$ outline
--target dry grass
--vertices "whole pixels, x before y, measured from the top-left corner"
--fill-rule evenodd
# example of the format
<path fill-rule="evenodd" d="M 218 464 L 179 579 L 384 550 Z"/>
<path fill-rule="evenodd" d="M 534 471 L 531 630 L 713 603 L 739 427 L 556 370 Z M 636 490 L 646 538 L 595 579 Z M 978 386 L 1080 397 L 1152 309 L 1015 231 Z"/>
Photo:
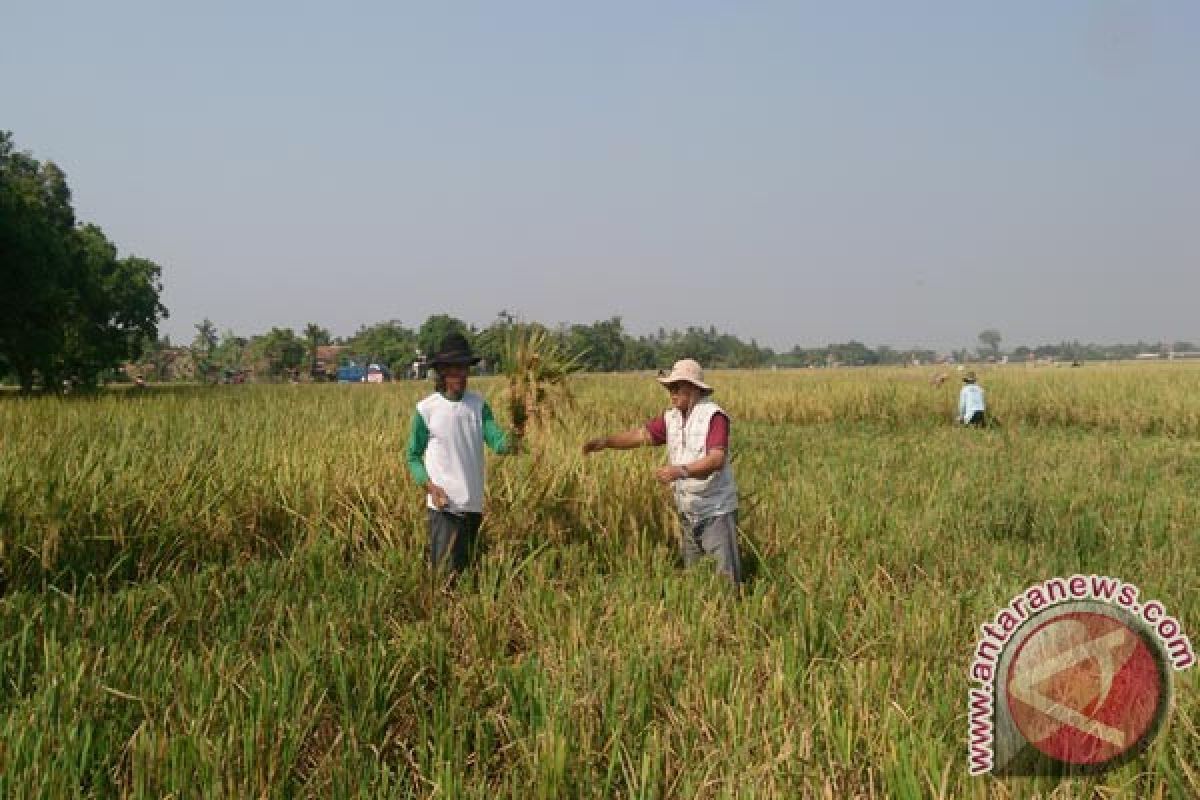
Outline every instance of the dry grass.
<path fill-rule="evenodd" d="M 579 405 L 541 433 L 540 455 L 492 461 L 485 560 L 453 593 L 432 592 L 424 565 L 424 510 L 400 463 L 411 407 L 427 385 L 239 387 L 69 400 L 0 400 L 0 544 L 6 587 L 0 606 L 0 796 L 409 797 L 1183 797 L 1200 795 L 1195 670 L 1177 676 L 1175 713 L 1167 730 L 1144 756 L 1100 778 L 1011 782 L 967 778 L 965 752 L 966 670 L 977 626 L 1024 586 L 1051 575 L 1098 571 L 1132 580 L 1193 629 L 1200 618 L 1200 511 L 1194 501 L 1200 466 L 1200 371 L 1190 364 L 1068 370 L 998 369 L 979 375 L 1003 427 L 969 432 L 951 426 L 956 385 L 931 386 L 925 369 L 713 374 L 719 398 L 734 418 L 735 467 L 743 494 L 743 550 L 751 580 L 745 597 L 736 601 L 711 569 L 676 569 L 670 500 L 649 477 L 662 453 L 644 450 L 583 461 L 578 445 L 590 435 L 635 424 L 663 406 L 662 390 L 646 376 L 581 376 L 574 386 Z M 477 381 L 499 409 L 503 382 Z"/>

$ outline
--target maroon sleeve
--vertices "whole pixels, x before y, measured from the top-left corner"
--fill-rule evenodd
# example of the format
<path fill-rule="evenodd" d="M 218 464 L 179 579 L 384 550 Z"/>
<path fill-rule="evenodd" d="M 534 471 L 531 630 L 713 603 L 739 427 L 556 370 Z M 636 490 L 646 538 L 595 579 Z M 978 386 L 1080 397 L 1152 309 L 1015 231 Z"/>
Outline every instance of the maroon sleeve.
<path fill-rule="evenodd" d="M 728 450 L 730 423 L 728 417 L 722 413 L 717 413 L 711 417 L 706 438 L 706 450 L 719 449 Z"/>
<path fill-rule="evenodd" d="M 666 443 L 667 433 L 665 419 L 663 414 L 645 423 L 645 427 L 651 438 L 651 443 L 656 446 L 664 445 Z"/>

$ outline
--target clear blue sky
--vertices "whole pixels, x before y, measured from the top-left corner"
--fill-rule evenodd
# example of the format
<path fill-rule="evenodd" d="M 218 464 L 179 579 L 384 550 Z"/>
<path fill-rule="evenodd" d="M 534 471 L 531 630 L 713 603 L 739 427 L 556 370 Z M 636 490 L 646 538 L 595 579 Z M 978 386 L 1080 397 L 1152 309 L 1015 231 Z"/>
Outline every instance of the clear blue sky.
<path fill-rule="evenodd" d="M 360 324 L 395 318 L 413 326 L 443 310 L 483 326 L 502 308 L 551 324 L 621 316 L 632 333 L 709 323 L 779 349 L 855 338 L 874 344 L 973 347 L 982 328 L 999 328 L 1007 346 L 1062 340 L 1200 339 L 1200 5 L 1193 2 L 841 3 L 705 2 L 199 3 L 14 1 L 5 5 L 0 63 L 0 127 L 12 131 L 19 147 L 66 169 L 80 217 L 101 225 L 122 250 L 163 264 L 169 335 L 187 341 L 203 316 L 243 334 L 316 321 L 344 336 Z"/>

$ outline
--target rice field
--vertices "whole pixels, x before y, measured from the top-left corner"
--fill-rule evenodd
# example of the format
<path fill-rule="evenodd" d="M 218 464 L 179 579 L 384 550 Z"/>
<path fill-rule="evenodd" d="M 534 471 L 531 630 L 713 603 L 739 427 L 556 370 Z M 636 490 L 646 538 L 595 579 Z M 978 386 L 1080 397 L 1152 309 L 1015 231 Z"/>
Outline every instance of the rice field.
<path fill-rule="evenodd" d="M 931 368 L 713 373 L 718 399 L 731 414 L 748 586 L 739 599 L 710 568 L 678 569 L 670 497 L 651 480 L 661 449 L 580 455 L 584 438 L 636 425 L 666 406 L 663 391 L 646 375 L 584 375 L 572 383 L 577 405 L 532 435 L 529 453 L 490 461 L 483 561 L 452 590 L 435 583 L 426 568 L 423 496 L 408 479 L 402 455 L 414 403 L 430 385 L 163 388 L 67 399 L 0 396 L 0 797 L 885 798 L 1200 797 L 1200 710 L 1195 669 L 1175 674 L 1176 708 L 1150 750 L 1108 774 L 1067 780 L 969 778 L 966 757 L 967 670 L 979 627 L 1028 584 L 1078 572 L 1119 576 L 1164 602 L 1196 642 L 1200 634 L 1200 365 L 1172 363 L 1053 369 L 1002 367 L 979 372 L 1000 427 L 976 432 L 951 426 L 958 385 L 931 386 Z M 503 416 L 499 382 L 472 380 Z"/>

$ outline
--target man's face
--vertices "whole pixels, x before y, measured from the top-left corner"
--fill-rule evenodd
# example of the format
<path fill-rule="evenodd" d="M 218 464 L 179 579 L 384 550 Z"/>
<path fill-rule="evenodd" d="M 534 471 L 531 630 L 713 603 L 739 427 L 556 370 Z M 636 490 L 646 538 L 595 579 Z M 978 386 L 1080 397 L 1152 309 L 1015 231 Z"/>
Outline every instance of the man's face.
<path fill-rule="evenodd" d="M 672 407 L 685 413 L 691 409 L 700 395 L 702 390 L 692 384 L 685 381 L 677 381 L 666 385 L 669 393 Z"/>
<path fill-rule="evenodd" d="M 446 393 L 450 395 L 461 395 L 465 390 L 467 384 L 468 368 L 466 365 L 445 365 L 440 368 L 440 372 L 445 384 Z"/>

